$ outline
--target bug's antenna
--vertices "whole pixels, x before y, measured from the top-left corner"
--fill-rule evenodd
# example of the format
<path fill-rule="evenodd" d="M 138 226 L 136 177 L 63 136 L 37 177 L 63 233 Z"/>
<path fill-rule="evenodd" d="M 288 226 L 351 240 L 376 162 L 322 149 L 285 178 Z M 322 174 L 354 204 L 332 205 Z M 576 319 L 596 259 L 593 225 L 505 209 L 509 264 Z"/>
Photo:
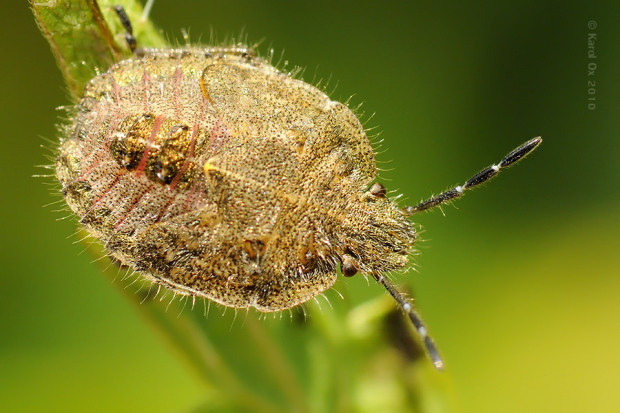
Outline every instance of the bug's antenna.
<path fill-rule="evenodd" d="M 458 185 L 451 189 L 431 198 L 421 202 L 415 206 L 406 206 L 403 210 L 408 217 L 415 214 L 435 207 L 462 196 L 465 191 L 473 188 L 489 180 L 499 173 L 500 170 L 509 166 L 521 160 L 539 146 L 542 141 L 542 137 L 536 137 L 526 142 L 506 155 L 499 163 L 490 166 L 482 170 L 473 176 L 462 185 Z"/>
<path fill-rule="evenodd" d="M 120 20 L 123 26 L 126 31 L 125 35 L 125 39 L 132 53 L 136 52 L 137 45 L 137 41 L 133 34 L 133 30 L 131 22 L 123 6 L 119 5 L 115 5 L 114 9 Z"/>
<path fill-rule="evenodd" d="M 428 331 L 418 313 L 414 310 L 413 306 L 393 285 L 393 284 L 382 275 L 376 274 L 372 274 L 376 281 L 382 285 L 397 302 L 400 308 L 405 312 L 412 323 L 423 342 L 427 353 L 434 365 L 438 370 L 442 370 L 444 366 L 444 363 L 436 347 L 432 338 L 428 335 Z"/>

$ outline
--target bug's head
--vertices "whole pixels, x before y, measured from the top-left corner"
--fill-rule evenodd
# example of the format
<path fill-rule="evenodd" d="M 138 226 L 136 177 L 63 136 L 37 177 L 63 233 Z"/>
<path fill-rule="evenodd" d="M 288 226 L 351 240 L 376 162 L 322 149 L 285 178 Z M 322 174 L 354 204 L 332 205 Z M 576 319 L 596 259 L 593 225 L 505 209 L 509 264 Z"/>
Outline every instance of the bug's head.
<path fill-rule="evenodd" d="M 377 168 L 374 151 L 364 128 L 354 113 L 344 104 L 332 101 L 328 111 L 314 121 L 317 131 L 304 142 L 313 163 L 320 159 L 323 167 L 319 169 L 312 165 L 308 167 L 319 172 L 314 178 L 327 189 L 325 196 L 332 201 L 332 207 L 339 217 L 338 228 L 335 229 L 338 240 L 335 252 L 340 262 L 343 275 L 351 276 L 359 271 L 369 274 L 382 274 L 402 268 L 408 263 L 408 256 L 415 240 L 415 231 L 406 214 L 394 201 L 388 198 L 385 187 L 379 183 L 372 183 L 377 174 Z"/>
<path fill-rule="evenodd" d="M 381 274 L 400 269 L 406 265 L 416 237 L 416 233 L 412 223 L 408 220 L 406 215 L 395 203 L 386 196 L 386 189 L 380 183 L 374 183 L 368 190 L 358 195 L 357 202 L 350 202 L 347 208 L 347 212 L 342 231 L 342 242 L 344 250 L 340 257 L 342 264 L 342 273 L 346 276 L 352 276 L 358 271 L 371 274 Z"/>

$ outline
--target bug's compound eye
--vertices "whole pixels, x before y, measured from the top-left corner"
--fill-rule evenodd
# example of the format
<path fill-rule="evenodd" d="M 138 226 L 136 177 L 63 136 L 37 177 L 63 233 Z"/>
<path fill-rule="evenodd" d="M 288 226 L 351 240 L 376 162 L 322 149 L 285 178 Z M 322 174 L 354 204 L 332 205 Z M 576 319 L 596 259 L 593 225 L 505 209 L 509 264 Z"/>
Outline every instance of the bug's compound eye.
<path fill-rule="evenodd" d="M 359 270 L 356 260 L 351 256 L 346 254 L 342 256 L 341 270 L 342 274 L 346 277 L 351 277 L 355 275 Z"/>
<path fill-rule="evenodd" d="M 385 198 L 386 194 L 386 188 L 380 183 L 374 183 L 369 190 L 370 194 L 378 198 Z"/>

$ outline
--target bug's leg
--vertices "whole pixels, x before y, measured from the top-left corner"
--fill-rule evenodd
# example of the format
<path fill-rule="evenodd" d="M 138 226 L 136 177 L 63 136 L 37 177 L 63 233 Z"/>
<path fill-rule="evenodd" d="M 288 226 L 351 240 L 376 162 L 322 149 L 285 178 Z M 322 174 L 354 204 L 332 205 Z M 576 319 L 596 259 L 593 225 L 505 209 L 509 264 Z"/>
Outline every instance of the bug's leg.
<path fill-rule="evenodd" d="M 137 42 L 135 37 L 134 37 L 132 25 L 130 20 L 123 6 L 119 5 L 115 5 L 114 9 L 120 20 L 123 26 L 126 31 L 125 35 L 125 39 L 132 53 L 136 51 L 137 46 Z"/>
<path fill-rule="evenodd" d="M 426 351 L 435 366 L 438 370 L 442 370 L 444 366 L 443 361 L 434 343 L 433 339 L 429 336 L 428 331 L 421 318 L 414 309 L 412 303 L 405 298 L 393 285 L 393 284 L 382 275 L 376 274 L 372 274 L 377 282 L 384 286 L 384 287 L 397 302 L 399 306 L 406 314 L 412 323 L 423 342 Z"/>
<path fill-rule="evenodd" d="M 406 215 L 410 216 L 422 211 L 427 210 L 448 202 L 459 197 L 463 196 L 464 192 L 477 186 L 489 180 L 499 173 L 500 170 L 509 166 L 521 160 L 539 146 L 542 141 L 541 137 L 536 137 L 526 142 L 506 155 L 499 163 L 490 166 L 482 170 L 473 176 L 462 185 L 458 185 L 451 189 L 431 198 L 421 202 L 415 206 L 408 206 L 403 209 Z"/>

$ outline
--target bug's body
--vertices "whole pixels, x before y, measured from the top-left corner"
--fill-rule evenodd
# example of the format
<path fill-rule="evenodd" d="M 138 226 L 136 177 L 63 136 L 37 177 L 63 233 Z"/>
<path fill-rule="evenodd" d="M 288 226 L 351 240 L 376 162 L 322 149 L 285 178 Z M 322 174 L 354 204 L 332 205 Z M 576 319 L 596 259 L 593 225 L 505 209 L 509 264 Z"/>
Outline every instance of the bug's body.
<path fill-rule="evenodd" d="M 239 308 L 252 307 L 265 312 L 283 310 L 303 303 L 334 285 L 338 264 L 346 277 L 362 271 L 384 286 L 412 322 L 436 368 L 443 368 L 442 359 L 413 305 L 386 279 L 385 274 L 405 266 L 417 235 L 408 217 L 451 201 L 528 155 L 541 143 L 541 138 L 531 139 L 463 183 L 413 206 L 399 208 L 379 182 L 372 183 L 377 173 L 374 153 L 361 123 L 345 104 L 332 101 L 318 89 L 279 71 L 244 48 L 145 49 L 91 80 L 76 108 L 73 121 L 62 141 L 56 168 L 68 206 L 79 216 L 83 225 L 106 246 L 111 256 L 148 278 L 181 294 L 205 297 L 221 304 Z M 114 8 L 126 29 L 127 46 L 137 51 L 129 20 L 121 5 Z"/>
<path fill-rule="evenodd" d="M 365 132 L 355 115 L 345 105 L 332 101 L 317 88 L 283 74 L 263 60 L 238 49 L 194 49 L 146 50 L 143 56 L 120 62 L 90 82 L 76 110 L 73 128 L 63 142 L 56 168 L 67 202 L 91 233 L 104 242 L 111 255 L 149 278 L 182 294 L 203 296 L 230 307 L 254 307 L 262 311 L 278 311 L 303 303 L 332 286 L 335 281 L 337 264 L 342 263 L 345 274 L 359 270 L 377 276 L 406 266 L 416 234 L 405 213 L 385 196 L 385 189 L 368 188 L 377 174 L 374 153 Z"/>

